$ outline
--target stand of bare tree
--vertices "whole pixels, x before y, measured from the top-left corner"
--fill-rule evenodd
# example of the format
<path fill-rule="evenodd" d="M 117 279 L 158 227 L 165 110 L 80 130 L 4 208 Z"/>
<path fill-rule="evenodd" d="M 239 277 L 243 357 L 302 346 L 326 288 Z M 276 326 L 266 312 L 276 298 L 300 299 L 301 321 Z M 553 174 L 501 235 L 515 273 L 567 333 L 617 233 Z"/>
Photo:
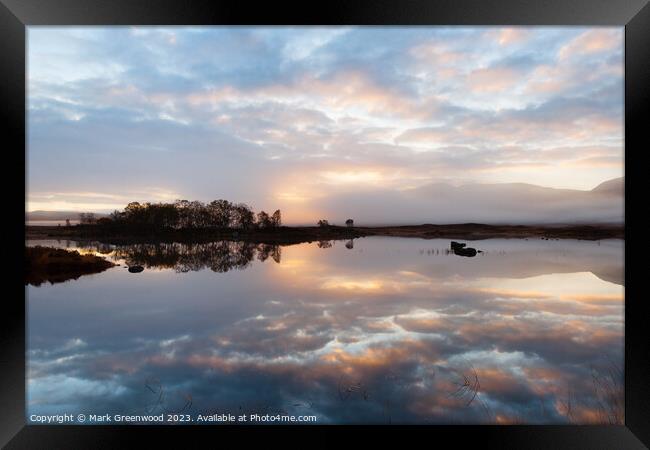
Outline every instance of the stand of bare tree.
<path fill-rule="evenodd" d="M 251 207 L 243 203 L 234 203 L 221 199 L 206 203 L 198 201 L 178 200 L 173 203 L 147 203 L 131 202 L 121 211 L 114 211 L 109 217 L 91 221 L 87 220 L 89 213 L 85 214 L 81 223 L 86 224 L 96 223 L 105 226 L 129 226 L 135 228 L 164 229 L 239 229 L 243 230 L 277 228 L 281 226 L 281 212 L 277 209 L 272 215 L 262 211 L 256 214 Z"/>

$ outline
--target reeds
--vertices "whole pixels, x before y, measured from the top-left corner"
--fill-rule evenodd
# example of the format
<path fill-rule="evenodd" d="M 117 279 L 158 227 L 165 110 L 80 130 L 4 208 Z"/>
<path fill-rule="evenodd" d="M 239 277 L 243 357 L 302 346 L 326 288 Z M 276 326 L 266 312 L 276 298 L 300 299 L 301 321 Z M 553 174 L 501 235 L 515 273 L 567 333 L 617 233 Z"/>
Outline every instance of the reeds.
<path fill-rule="evenodd" d="M 479 406 L 487 418 L 488 423 L 494 421 L 493 415 L 487 403 L 481 398 L 480 394 L 481 384 L 477 373 L 473 366 L 469 365 L 469 374 L 463 372 L 459 370 L 453 370 L 459 377 L 459 381 L 453 383 L 458 387 L 448 395 L 465 403 L 464 407 L 470 407 L 473 403 Z"/>
<path fill-rule="evenodd" d="M 599 422 L 603 424 L 624 424 L 625 414 L 623 377 L 623 373 L 617 365 L 610 363 L 601 373 L 592 367 L 591 372 L 593 388 L 595 395 Z"/>
<path fill-rule="evenodd" d="M 185 393 L 180 394 L 180 397 L 184 402 L 180 408 L 171 409 L 167 407 L 168 401 L 168 394 L 159 379 L 151 377 L 145 380 L 145 388 L 152 393 L 156 395 L 154 402 L 146 406 L 145 410 L 148 414 L 152 414 L 156 412 L 162 412 L 172 414 L 178 414 L 190 409 L 193 401 L 191 394 Z"/>
<path fill-rule="evenodd" d="M 618 365 L 610 361 L 600 369 L 590 366 L 590 380 L 582 380 L 590 383 L 592 396 L 578 403 L 570 386 L 567 389 L 567 398 L 560 400 L 561 409 L 560 413 L 572 424 L 581 424 L 585 422 L 606 425 L 622 425 L 625 421 L 625 415 L 623 373 Z M 590 416 L 586 418 L 579 414 L 578 410 L 591 411 Z"/>

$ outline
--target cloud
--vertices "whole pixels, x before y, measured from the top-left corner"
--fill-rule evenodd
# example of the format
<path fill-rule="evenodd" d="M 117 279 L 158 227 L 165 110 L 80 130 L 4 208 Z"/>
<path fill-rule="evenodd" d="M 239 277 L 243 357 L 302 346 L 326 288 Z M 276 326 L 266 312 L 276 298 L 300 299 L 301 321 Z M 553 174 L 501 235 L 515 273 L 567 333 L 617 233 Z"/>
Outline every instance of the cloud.
<path fill-rule="evenodd" d="M 529 31 L 522 27 L 516 28 L 504 28 L 499 30 L 496 34 L 499 45 L 510 45 L 520 43 L 526 40 L 530 35 Z"/>
<path fill-rule="evenodd" d="M 620 48 L 622 36 L 618 30 L 604 29 L 593 29 L 584 32 L 564 45 L 558 53 L 558 57 L 562 60 L 581 55 L 606 52 L 615 49 Z"/>
<path fill-rule="evenodd" d="M 220 197 L 247 202 L 258 208 L 280 208 L 287 223 L 317 220 L 337 198 L 375 189 L 373 205 L 399 195 L 386 196 L 382 188 L 400 192 L 434 183 L 533 183 L 546 187 L 585 189 L 623 175 L 623 118 L 622 30 L 616 28 L 402 27 L 117 27 L 45 27 L 29 29 L 28 56 L 28 191 L 31 203 L 43 209 L 100 206 L 105 210 L 115 202 L 85 201 L 73 197 L 75 192 L 100 192 L 124 198 L 142 193 L 137 200 L 155 202 L 154 189 L 204 201 Z M 41 193 L 59 192 L 56 198 L 44 199 Z"/>
<path fill-rule="evenodd" d="M 470 89 L 476 92 L 505 93 L 504 92 L 512 88 L 519 78 L 517 73 L 513 70 L 508 68 L 480 68 L 471 72 L 468 77 L 469 85 Z"/>

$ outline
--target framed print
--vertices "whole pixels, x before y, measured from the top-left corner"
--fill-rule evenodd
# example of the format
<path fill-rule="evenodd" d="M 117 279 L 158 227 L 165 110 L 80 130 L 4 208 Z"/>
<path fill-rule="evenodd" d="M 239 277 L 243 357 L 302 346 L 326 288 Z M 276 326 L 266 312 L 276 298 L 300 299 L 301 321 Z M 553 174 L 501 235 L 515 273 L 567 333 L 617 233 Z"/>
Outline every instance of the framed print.
<path fill-rule="evenodd" d="M 7 285 L 17 288 L 6 302 L 3 336 L 2 444 L 9 448 L 129 447 L 135 435 L 154 436 L 178 447 L 190 439 L 292 435 L 338 442 L 351 431 L 395 438 L 416 433 L 420 438 L 503 448 L 645 448 L 648 444 L 648 341 L 640 265 L 631 259 L 644 248 L 634 196 L 641 187 L 649 101 L 650 8 L 647 1 L 593 2 L 364 1 L 305 6 L 219 2 L 2 1 L 3 115 L 8 146 L 7 193 L 24 181 L 25 197 L 12 196 L 8 248 L 22 255 L 22 265 L 7 257 Z"/>

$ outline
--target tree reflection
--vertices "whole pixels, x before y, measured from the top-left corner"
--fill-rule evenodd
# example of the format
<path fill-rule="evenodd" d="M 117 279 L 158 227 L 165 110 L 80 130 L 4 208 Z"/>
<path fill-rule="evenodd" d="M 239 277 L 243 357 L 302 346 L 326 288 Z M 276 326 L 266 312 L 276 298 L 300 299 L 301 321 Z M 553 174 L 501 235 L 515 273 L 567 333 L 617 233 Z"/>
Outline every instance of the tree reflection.
<path fill-rule="evenodd" d="M 257 259 L 263 262 L 270 257 L 277 263 L 280 263 L 281 253 L 280 246 L 276 245 L 262 244 L 257 245 Z"/>
<path fill-rule="evenodd" d="M 269 257 L 279 264 L 281 260 L 281 249 L 279 245 L 257 244 L 249 242 L 227 241 L 218 241 L 205 243 L 146 243 L 123 245 L 113 247 L 113 259 L 123 259 L 128 266 L 141 265 L 150 268 L 168 268 L 180 272 L 198 271 L 207 268 L 215 272 L 223 273 L 234 269 L 243 270 L 250 266 L 255 256 L 260 261 L 266 261 Z M 98 251 L 101 244 L 92 246 Z"/>
<path fill-rule="evenodd" d="M 173 269 L 177 272 L 199 271 L 208 268 L 215 272 L 223 273 L 234 269 L 241 270 L 245 269 L 251 265 L 254 259 L 264 262 L 270 258 L 276 263 L 281 263 L 281 245 L 241 241 L 219 241 L 195 243 L 164 242 L 156 243 L 141 243 L 110 245 L 96 241 L 78 242 L 76 247 L 106 255 L 112 255 L 113 260 L 123 260 L 127 266 L 143 266 L 147 268 L 154 268 Z M 335 241 L 323 240 L 316 243 L 318 248 L 325 249 L 333 247 Z M 344 246 L 348 249 L 354 248 L 353 240 L 348 240 Z"/>

